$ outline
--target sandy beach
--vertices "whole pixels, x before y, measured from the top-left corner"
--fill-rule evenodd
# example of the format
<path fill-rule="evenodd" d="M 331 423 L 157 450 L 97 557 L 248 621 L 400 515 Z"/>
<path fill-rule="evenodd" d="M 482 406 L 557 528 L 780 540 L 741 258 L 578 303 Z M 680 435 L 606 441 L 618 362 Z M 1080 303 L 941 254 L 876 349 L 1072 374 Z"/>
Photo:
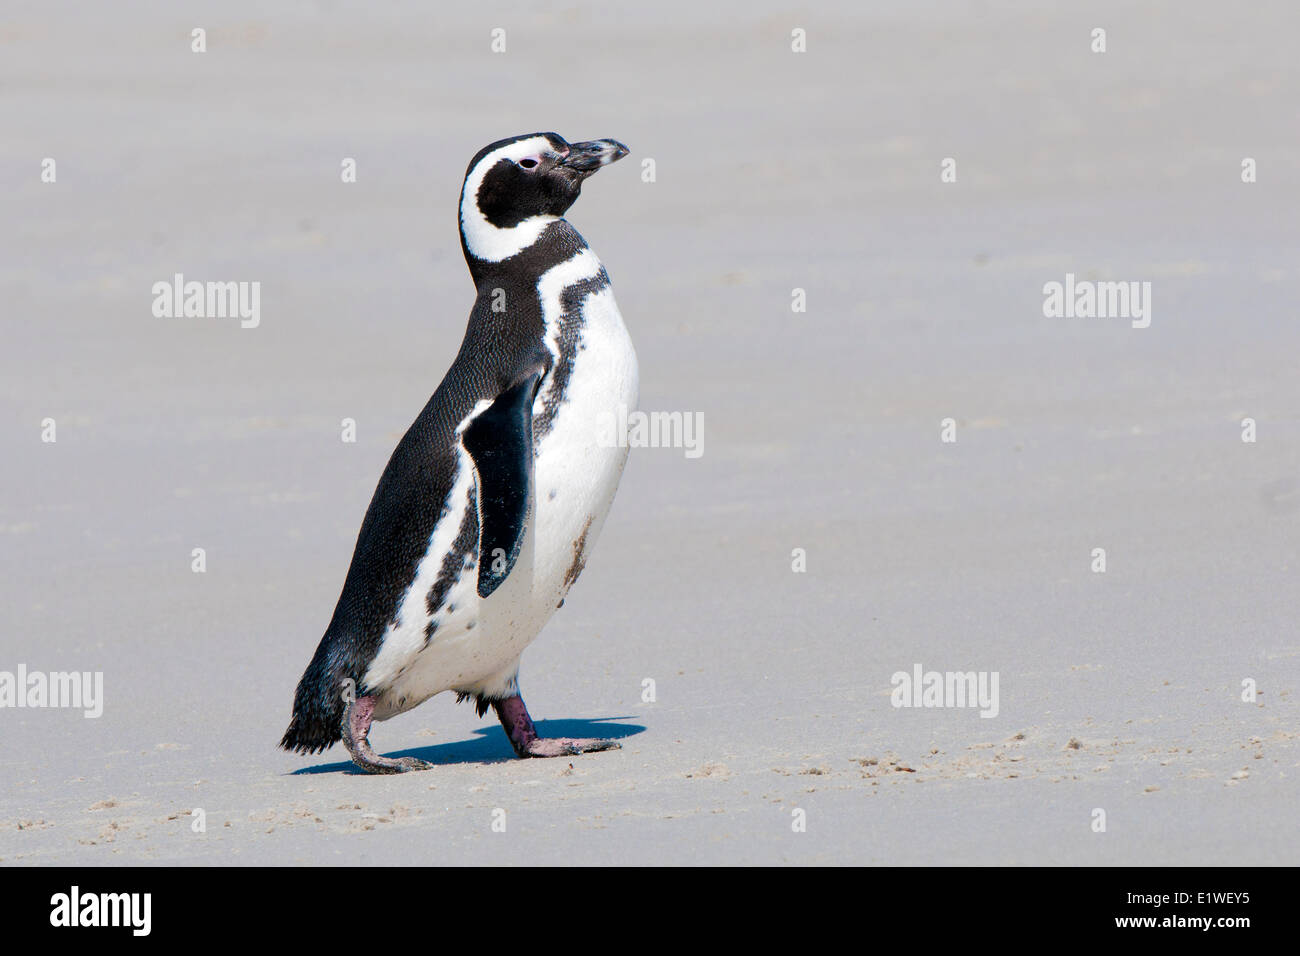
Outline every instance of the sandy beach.
<path fill-rule="evenodd" d="M 0 290 L 3 297 L 0 671 L 102 674 L 101 715 L 80 708 L 0 706 L 0 863 L 7 865 L 302 864 L 1295 864 L 1300 790 L 1300 323 L 1300 164 L 1294 4 L 1103 3 L 1053 11 L 1031 2 L 852 4 L 484 4 L 328 3 L 15 3 L 0 12 Z M 445 694 L 371 732 L 377 751 L 434 761 L 433 770 L 380 778 L 357 773 L 341 745 L 313 758 L 278 751 L 297 680 L 331 618 L 364 511 L 389 455 L 454 358 L 474 295 L 457 237 L 456 200 L 469 157 L 492 140 L 536 130 L 626 142 L 632 155 L 593 178 L 568 217 L 604 261 L 641 362 L 640 409 L 702 416 L 700 448 L 634 448 L 607 525 L 567 603 L 524 655 L 520 683 L 543 735 L 619 737 L 622 750 L 551 760 L 516 760 L 498 723 Z M 152 287 L 174 278 L 259 283 L 259 319 L 156 316 Z M 899 706 L 894 675 L 927 672 L 997 675 L 997 707 Z M 1046 316 L 1045 286 L 1124 282 L 1146 314 Z"/>

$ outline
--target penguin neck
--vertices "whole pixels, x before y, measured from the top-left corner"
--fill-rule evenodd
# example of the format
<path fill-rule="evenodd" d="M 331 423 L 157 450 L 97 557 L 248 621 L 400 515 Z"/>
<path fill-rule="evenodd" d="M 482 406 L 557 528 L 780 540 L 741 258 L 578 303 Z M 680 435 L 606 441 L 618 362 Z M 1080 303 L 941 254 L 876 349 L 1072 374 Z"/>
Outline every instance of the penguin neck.
<path fill-rule="evenodd" d="M 566 220 L 560 218 L 552 221 L 532 243 L 517 253 L 499 261 L 487 261 L 474 255 L 466 241 L 463 229 L 461 234 L 462 248 L 472 279 L 480 295 L 502 285 L 508 278 L 531 277 L 533 282 L 548 270 L 573 258 L 589 247 L 584 239 Z"/>

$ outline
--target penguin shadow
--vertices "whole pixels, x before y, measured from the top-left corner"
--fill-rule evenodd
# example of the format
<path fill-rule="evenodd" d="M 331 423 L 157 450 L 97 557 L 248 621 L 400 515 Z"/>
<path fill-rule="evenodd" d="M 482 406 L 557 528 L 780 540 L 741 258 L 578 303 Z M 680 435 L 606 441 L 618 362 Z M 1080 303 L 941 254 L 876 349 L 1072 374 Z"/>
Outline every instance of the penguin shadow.
<path fill-rule="evenodd" d="M 473 739 L 383 753 L 384 756 L 396 758 L 411 756 L 435 765 L 448 765 L 466 763 L 500 763 L 518 759 L 503 729 L 498 726 L 478 728 Z M 595 737 L 620 740 L 645 732 L 646 726 L 637 724 L 612 724 L 607 721 L 628 720 L 630 716 L 592 719 L 553 719 L 535 721 L 539 737 Z M 367 775 L 349 760 L 339 762 L 311 766 L 292 771 L 290 775 L 307 775 L 331 773 Z"/>

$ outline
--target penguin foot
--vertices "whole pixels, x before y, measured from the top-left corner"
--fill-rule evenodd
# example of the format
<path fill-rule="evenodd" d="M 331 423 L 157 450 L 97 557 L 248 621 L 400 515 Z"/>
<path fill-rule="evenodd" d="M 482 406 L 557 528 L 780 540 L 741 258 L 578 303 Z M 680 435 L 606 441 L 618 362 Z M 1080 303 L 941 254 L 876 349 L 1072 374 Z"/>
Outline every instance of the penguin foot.
<path fill-rule="evenodd" d="M 368 732 L 373 720 L 373 713 L 376 700 L 373 696 L 357 698 L 355 681 L 347 678 L 343 683 L 343 698 L 346 704 L 341 727 L 342 739 L 354 763 L 366 772 L 374 774 L 390 774 L 429 769 L 434 765 L 414 757 L 388 758 L 375 753 L 368 741 Z"/>
<path fill-rule="evenodd" d="M 517 755 L 522 758 L 533 757 L 537 758 L 568 756 L 582 753 L 621 749 L 621 744 L 614 740 L 594 738 L 539 738 L 521 695 L 513 696 L 492 702 L 495 711 Z"/>
<path fill-rule="evenodd" d="M 590 738 L 534 738 L 523 751 L 516 747 L 517 754 L 522 757 L 555 757 L 617 749 L 621 749 L 621 744 L 613 739 Z"/>

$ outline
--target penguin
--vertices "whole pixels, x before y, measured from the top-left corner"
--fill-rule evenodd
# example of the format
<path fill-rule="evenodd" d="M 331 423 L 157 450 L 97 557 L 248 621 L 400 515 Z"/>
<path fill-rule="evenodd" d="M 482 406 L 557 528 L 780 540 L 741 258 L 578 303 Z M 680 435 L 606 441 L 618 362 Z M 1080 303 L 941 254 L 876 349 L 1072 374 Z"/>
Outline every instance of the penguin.
<path fill-rule="evenodd" d="M 381 757 L 368 743 L 371 724 L 396 716 L 447 690 L 474 702 L 480 717 L 493 707 L 518 757 L 554 757 L 619 748 L 611 739 L 540 738 L 519 691 L 520 655 L 566 599 L 602 529 L 626 462 L 629 443 L 611 440 L 609 421 L 638 400 L 638 363 L 603 264 L 565 217 L 590 175 L 627 155 L 627 147 L 612 138 L 572 143 L 548 131 L 502 139 L 479 150 L 467 168 L 458 203 L 461 246 L 477 295 L 458 354 L 435 392 L 394 450 L 366 512 L 334 614 L 297 687 L 291 720 L 279 746 L 290 751 L 316 754 L 342 739 L 355 765 L 370 773 L 398 773 L 432 766 L 416 757 Z"/>

